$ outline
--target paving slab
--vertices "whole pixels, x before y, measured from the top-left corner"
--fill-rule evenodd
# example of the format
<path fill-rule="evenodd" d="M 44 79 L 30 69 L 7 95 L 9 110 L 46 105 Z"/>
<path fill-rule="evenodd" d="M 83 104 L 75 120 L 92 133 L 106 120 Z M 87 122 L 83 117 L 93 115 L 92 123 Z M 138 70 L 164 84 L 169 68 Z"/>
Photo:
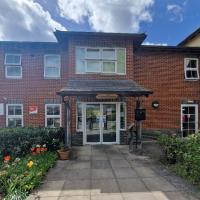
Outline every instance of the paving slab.
<path fill-rule="evenodd" d="M 80 161 L 90 161 L 91 159 L 91 155 L 77 155 L 77 160 Z"/>
<path fill-rule="evenodd" d="M 131 168 L 114 168 L 114 172 L 116 177 L 119 178 L 134 178 L 138 177 L 138 176 L 135 170 Z"/>
<path fill-rule="evenodd" d="M 139 177 L 145 178 L 156 177 L 158 176 L 151 168 L 147 167 L 136 167 L 134 168 L 137 173 Z"/>
<path fill-rule="evenodd" d="M 90 200 L 90 196 L 62 196 L 61 198 L 60 196 L 58 200 Z"/>
<path fill-rule="evenodd" d="M 92 169 L 92 179 L 107 179 L 114 178 L 114 175 L 112 170 L 110 169 Z"/>
<path fill-rule="evenodd" d="M 108 159 L 107 155 L 100 155 L 98 156 L 92 155 L 92 160 L 108 160 Z"/>
<path fill-rule="evenodd" d="M 130 193 L 122 193 L 123 199 L 126 200 L 157 200 L 151 192 L 134 192 Z"/>
<path fill-rule="evenodd" d="M 37 195 L 35 195 L 41 198 L 44 197 L 58 197 L 60 194 L 63 187 L 65 181 L 45 181 L 43 185 L 37 190 Z"/>
<path fill-rule="evenodd" d="M 91 167 L 95 169 L 102 169 L 111 168 L 110 162 L 107 160 L 92 160 L 92 166 Z"/>
<path fill-rule="evenodd" d="M 121 160 L 110 160 L 111 164 L 113 168 L 126 168 L 131 167 L 129 163 L 127 163 L 129 162 L 124 159 L 119 159 Z"/>
<path fill-rule="evenodd" d="M 69 180 L 75 180 L 86 179 L 90 179 L 91 173 L 91 169 L 87 169 L 88 168 L 84 169 L 78 169 L 68 170 L 66 173 L 66 179 Z"/>
<path fill-rule="evenodd" d="M 91 195 L 91 200 L 123 200 L 123 198 L 121 194 L 103 194 L 99 195 Z"/>
<path fill-rule="evenodd" d="M 107 155 L 110 160 L 119 160 L 124 159 L 123 155 L 120 153 L 111 153 L 107 152 Z"/>
<path fill-rule="evenodd" d="M 63 188 L 60 194 L 61 198 L 63 196 L 88 196 L 90 195 L 90 191 L 91 187 L 90 184 L 90 180 L 66 180 L 64 184 Z"/>
<path fill-rule="evenodd" d="M 182 193 L 183 192 L 177 191 L 179 192 L 165 192 L 165 194 L 168 199 L 169 200 L 197 200 L 197 198 L 193 197 L 187 195 Z"/>
<path fill-rule="evenodd" d="M 77 161 L 73 161 L 68 164 L 70 165 L 67 165 L 67 169 L 89 169 L 91 166 L 91 162 L 89 161 L 81 161 L 75 160 Z"/>
<path fill-rule="evenodd" d="M 92 180 L 92 186 L 91 195 L 95 195 L 107 193 L 109 194 L 116 193 L 120 193 L 119 187 L 115 179 L 107 179 L 106 181 L 102 179 L 94 179 L 96 180 Z"/>
<path fill-rule="evenodd" d="M 169 182 L 165 179 L 161 177 L 155 177 L 151 178 L 144 178 L 142 179 L 145 184 L 150 191 L 176 191 L 177 189 Z"/>
<path fill-rule="evenodd" d="M 148 192 L 148 190 L 144 183 L 138 178 L 129 178 L 127 179 L 117 179 L 118 183 L 119 183 L 121 192 L 125 193 L 129 192 L 130 193 L 134 192 L 132 193 L 141 192 Z"/>

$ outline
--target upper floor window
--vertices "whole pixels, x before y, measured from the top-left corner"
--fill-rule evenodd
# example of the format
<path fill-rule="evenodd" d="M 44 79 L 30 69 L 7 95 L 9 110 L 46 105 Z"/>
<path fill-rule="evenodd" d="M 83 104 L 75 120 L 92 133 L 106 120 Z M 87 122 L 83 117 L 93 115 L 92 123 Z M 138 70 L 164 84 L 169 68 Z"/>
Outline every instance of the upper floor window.
<path fill-rule="evenodd" d="M 47 78 L 60 78 L 60 67 L 61 65 L 60 60 L 60 56 L 58 55 L 45 55 L 44 58 L 44 77 Z"/>
<path fill-rule="evenodd" d="M 199 79 L 199 70 L 198 59 L 196 58 L 185 58 L 184 62 L 185 78 L 185 79 L 192 80 Z"/>
<path fill-rule="evenodd" d="M 6 107 L 6 123 L 7 127 L 22 127 L 23 125 L 23 105 L 21 104 L 7 104 Z"/>
<path fill-rule="evenodd" d="M 104 73 L 121 74 L 125 74 L 126 57 L 126 53 L 124 48 L 103 48 L 83 47 L 77 47 L 76 50 L 76 73 Z"/>
<path fill-rule="evenodd" d="M 5 74 L 6 78 L 11 78 L 15 79 L 22 78 L 22 74 L 21 59 L 21 55 L 19 54 L 6 54 L 5 57 L 5 63 L 4 61 L 5 67 Z"/>
<path fill-rule="evenodd" d="M 45 126 L 51 128 L 57 128 L 61 126 L 61 105 L 59 104 L 45 104 Z"/>

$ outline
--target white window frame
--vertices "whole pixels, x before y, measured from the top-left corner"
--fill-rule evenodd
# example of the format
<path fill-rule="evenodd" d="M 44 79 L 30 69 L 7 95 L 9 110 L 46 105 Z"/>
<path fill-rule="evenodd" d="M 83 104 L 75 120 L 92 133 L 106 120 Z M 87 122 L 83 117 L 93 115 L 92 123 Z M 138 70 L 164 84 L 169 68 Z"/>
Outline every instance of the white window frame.
<path fill-rule="evenodd" d="M 76 131 L 78 132 L 82 132 L 83 130 L 83 124 L 84 126 L 83 121 L 83 103 L 79 102 L 77 102 L 76 105 Z M 82 125 L 81 129 L 78 129 L 78 104 L 82 105 L 81 106 L 82 118 Z"/>
<path fill-rule="evenodd" d="M 76 46 L 76 50 L 78 48 L 84 49 L 84 51 L 85 57 L 83 59 L 79 59 L 84 62 L 84 68 L 85 68 L 84 72 L 76 72 L 76 74 L 88 74 L 92 73 L 93 74 L 98 73 L 106 75 L 106 74 L 111 75 L 113 74 L 118 75 L 126 75 L 126 48 L 120 47 L 90 47 Z M 118 73 L 117 70 L 117 50 L 119 49 L 123 49 L 125 53 L 125 66 L 124 73 Z M 101 66 L 100 67 L 99 71 L 93 71 L 95 72 L 90 71 L 87 71 L 87 61 L 99 61 Z M 100 52 L 100 57 L 99 59 L 95 59 L 89 58 L 87 56 L 87 49 L 98 49 Z M 105 50 L 106 49 L 111 49 L 115 50 L 115 58 L 114 60 L 110 59 L 103 59 L 103 50 Z M 104 72 L 103 69 L 103 63 L 105 62 L 114 62 L 115 64 L 115 71 L 113 72 Z M 76 56 L 77 56 L 76 54 L 75 59 L 77 59 Z"/>
<path fill-rule="evenodd" d="M 199 59 L 197 58 L 184 58 L 184 69 L 185 79 L 188 80 L 198 80 L 199 78 Z M 196 68 L 187 68 L 187 60 L 195 60 L 197 64 Z M 197 78 L 188 78 L 187 75 L 187 71 L 196 71 L 197 73 Z"/>
<path fill-rule="evenodd" d="M 119 124 L 120 128 L 120 131 L 125 131 L 127 128 L 127 107 L 126 102 L 120 102 L 119 105 L 119 113 L 120 117 L 119 115 L 120 126 Z M 125 119 L 125 125 L 124 129 L 121 129 L 121 114 L 120 109 L 122 103 L 124 106 L 124 113 L 125 117 L 124 115 Z"/>
<path fill-rule="evenodd" d="M 61 56 L 58 54 L 45 54 L 44 57 L 44 78 L 51 79 L 59 79 L 61 76 Z M 59 66 L 55 67 L 57 66 L 54 67 L 59 69 L 59 73 L 58 76 L 50 76 L 46 74 L 46 68 L 51 68 L 47 66 L 46 63 L 46 57 L 48 57 L 49 56 L 57 56 L 59 59 Z"/>
<path fill-rule="evenodd" d="M 182 138 L 183 136 L 183 112 L 182 111 L 183 107 L 195 107 L 195 133 L 199 132 L 198 131 L 198 104 L 181 104 L 181 128 Z"/>
<path fill-rule="evenodd" d="M 4 62 L 5 68 L 5 77 L 9 79 L 21 79 L 22 77 L 22 73 L 21 58 L 21 54 L 13 54 L 9 53 L 11 54 L 7 53 L 9 54 L 5 54 Z M 18 76 L 12 76 L 8 75 L 7 69 L 10 67 L 16 67 L 20 68 L 20 75 Z M 8 55 L 19 56 L 20 58 L 20 62 L 18 63 L 8 63 L 6 62 L 6 58 Z"/>
<path fill-rule="evenodd" d="M 24 126 L 23 115 L 23 104 L 6 104 L 6 127 L 8 127 L 8 119 L 11 118 L 18 119 L 16 118 L 21 118 L 22 122 L 22 128 Z M 22 114 L 20 115 L 8 115 L 8 107 L 11 106 L 21 106 L 21 110 Z"/>
<path fill-rule="evenodd" d="M 62 127 L 62 111 L 61 107 L 62 109 L 61 104 L 45 104 L 45 127 L 47 127 L 47 119 L 50 118 L 59 118 L 60 120 L 60 127 Z M 47 115 L 47 106 L 59 106 L 60 110 L 60 114 L 58 115 Z M 54 127 L 52 128 L 57 128 L 55 127 Z"/>

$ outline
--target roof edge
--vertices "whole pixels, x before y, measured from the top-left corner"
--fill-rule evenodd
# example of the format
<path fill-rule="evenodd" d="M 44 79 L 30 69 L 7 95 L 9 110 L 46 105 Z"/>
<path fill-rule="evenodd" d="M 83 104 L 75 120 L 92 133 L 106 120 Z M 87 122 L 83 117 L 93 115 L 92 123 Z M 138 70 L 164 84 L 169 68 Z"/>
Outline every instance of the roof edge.
<path fill-rule="evenodd" d="M 140 45 L 141 45 L 144 40 L 146 39 L 147 35 L 144 33 L 122 33 L 104 32 L 92 32 L 74 31 L 62 31 L 56 30 L 54 33 L 55 36 L 59 43 L 65 39 L 69 36 L 79 36 L 77 35 L 84 36 L 96 36 L 113 37 L 122 37 L 135 39 L 135 44 Z"/>
<path fill-rule="evenodd" d="M 192 47 L 176 46 L 166 46 L 150 45 L 142 45 L 136 50 L 147 50 L 162 51 L 175 51 L 186 52 L 184 51 L 189 52 L 200 52 L 200 47 Z"/>
<path fill-rule="evenodd" d="M 200 27 L 198 28 L 183 40 L 178 44 L 176 45 L 179 46 L 183 46 L 188 42 L 190 42 L 188 41 L 194 38 L 195 38 L 196 35 L 200 34 Z"/>

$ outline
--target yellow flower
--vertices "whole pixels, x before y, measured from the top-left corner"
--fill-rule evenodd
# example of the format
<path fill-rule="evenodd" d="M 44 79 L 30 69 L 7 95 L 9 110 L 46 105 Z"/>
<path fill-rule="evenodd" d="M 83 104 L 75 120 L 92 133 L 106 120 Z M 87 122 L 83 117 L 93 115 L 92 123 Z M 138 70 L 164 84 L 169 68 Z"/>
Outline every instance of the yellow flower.
<path fill-rule="evenodd" d="M 29 161 L 27 164 L 27 165 L 30 169 L 33 165 L 33 161 Z"/>

